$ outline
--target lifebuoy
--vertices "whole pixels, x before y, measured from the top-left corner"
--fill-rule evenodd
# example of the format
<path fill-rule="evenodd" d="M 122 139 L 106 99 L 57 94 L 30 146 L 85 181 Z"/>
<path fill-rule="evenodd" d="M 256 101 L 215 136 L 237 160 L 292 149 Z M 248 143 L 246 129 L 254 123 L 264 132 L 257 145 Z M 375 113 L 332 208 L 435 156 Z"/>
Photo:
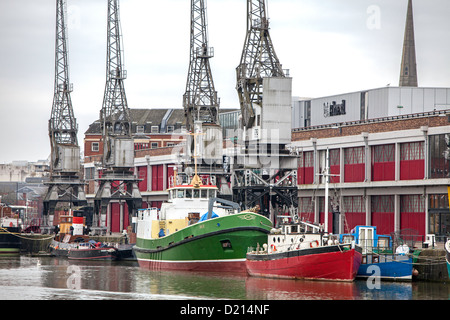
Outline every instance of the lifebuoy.
<path fill-rule="evenodd" d="M 315 241 L 311 241 L 310 243 L 310 247 L 313 248 L 314 247 L 318 247 L 319 245 L 319 243 L 316 239 Z"/>

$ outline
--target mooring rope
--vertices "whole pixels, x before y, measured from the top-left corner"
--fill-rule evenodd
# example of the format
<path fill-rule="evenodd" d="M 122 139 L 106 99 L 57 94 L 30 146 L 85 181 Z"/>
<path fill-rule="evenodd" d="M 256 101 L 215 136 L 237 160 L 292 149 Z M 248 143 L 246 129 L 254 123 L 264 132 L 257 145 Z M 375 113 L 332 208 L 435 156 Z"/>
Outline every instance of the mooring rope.
<path fill-rule="evenodd" d="M 49 237 L 38 239 L 40 238 L 34 238 L 21 236 L 21 234 L 20 233 L 12 232 L 9 231 L 3 227 L 0 227 L 0 231 L 2 231 L 15 236 L 22 239 L 28 240 L 32 240 L 45 241 L 50 239 L 54 237 L 53 235 L 47 236 Z"/>

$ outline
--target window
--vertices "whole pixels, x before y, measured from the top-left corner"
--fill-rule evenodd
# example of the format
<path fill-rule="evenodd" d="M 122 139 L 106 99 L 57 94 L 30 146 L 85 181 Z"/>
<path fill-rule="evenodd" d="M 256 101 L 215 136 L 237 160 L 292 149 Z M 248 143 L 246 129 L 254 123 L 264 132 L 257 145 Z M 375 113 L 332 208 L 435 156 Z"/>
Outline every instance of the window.
<path fill-rule="evenodd" d="M 98 152 L 99 150 L 99 142 L 93 142 L 91 145 L 91 151 L 94 152 Z"/>
<path fill-rule="evenodd" d="M 372 181 L 382 181 L 395 180 L 395 144 L 390 144 L 388 145 L 378 145 L 372 147 Z"/>
<path fill-rule="evenodd" d="M 449 148 L 448 144 L 450 145 L 450 134 L 442 134 L 440 135 L 433 135 L 429 137 L 430 161 L 430 178 L 449 178 L 450 176 L 449 172 L 450 166 L 450 159 Z"/>
<path fill-rule="evenodd" d="M 423 142 L 413 142 L 409 143 L 405 143 L 401 144 L 401 159 L 399 160 L 403 161 L 422 160 L 424 159 L 424 155 Z"/>
<path fill-rule="evenodd" d="M 372 203 L 371 208 L 372 206 L 372 212 L 378 213 L 393 212 L 394 212 L 394 197 L 390 195 L 386 195 L 388 196 L 372 196 Z"/>
<path fill-rule="evenodd" d="M 172 125 L 170 126 L 168 126 L 167 129 L 167 133 L 171 133 L 174 132 L 174 126 Z"/>
<path fill-rule="evenodd" d="M 151 126 L 151 133 L 159 133 L 159 127 L 157 126 Z"/>
<path fill-rule="evenodd" d="M 310 101 L 305 101 L 304 106 L 304 126 L 307 127 L 311 126 L 311 101 L 309 100 Z"/>
<path fill-rule="evenodd" d="M 376 163 L 383 162 L 392 162 L 394 161 L 395 151 L 395 147 L 394 143 L 389 145 L 383 145 L 373 146 L 372 149 L 372 161 L 373 163 L 378 162 Z"/>
<path fill-rule="evenodd" d="M 365 180 L 365 147 L 356 147 L 344 149 L 344 182 L 361 182 Z"/>
<path fill-rule="evenodd" d="M 405 143 L 400 145 L 400 179 L 404 180 L 423 179 L 425 174 L 425 166 L 424 145 L 424 141 Z"/>
<path fill-rule="evenodd" d="M 447 237 L 450 229 L 450 220 L 449 207 L 448 194 L 433 194 L 429 196 L 429 233 L 436 235 L 436 239 L 446 239 L 443 237 Z"/>
<path fill-rule="evenodd" d="M 311 197 L 303 197 L 299 198 L 299 219 L 303 221 L 314 222 L 314 205 L 313 201 Z"/>
<path fill-rule="evenodd" d="M 136 128 L 136 132 L 139 133 L 144 133 L 145 130 L 145 126 L 141 125 L 138 125 Z"/>
<path fill-rule="evenodd" d="M 232 250 L 232 248 L 231 241 L 227 239 L 226 240 L 222 240 L 220 241 L 223 249 L 226 250 Z"/>
<path fill-rule="evenodd" d="M 93 180 L 95 177 L 95 167 L 87 167 L 89 168 L 85 168 L 85 179 L 88 180 Z"/>
<path fill-rule="evenodd" d="M 340 209 L 345 217 L 344 232 L 350 232 L 355 226 L 360 225 L 366 225 L 366 205 L 364 197 L 360 196 L 347 196 L 343 198 L 343 203 Z"/>
<path fill-rule="evenodd" d="M 361 213 L 365 213 L 365 211 L 366 211 L 364 198 L 361 196 L 347 196 L 349 197 L 344 197 L 344 212 Z"/>
<path fill-rule="evenodd" d="M 364 151 L 364 147 L 354 147 L 356 148 L 351 148 L 345 149 L 344 158 L 344 164 L 360 164 L 364 163 L 365 152 Z"/>
<path fill-rule="evenodd" d="M 153 149 L 158 148 L 158 142 L 152 142 L 151 145 L 152 150 Z"/>
<path fill-rule="evenodd" d="M 299 184 L 312 184 L 314 181 L 314 152 L 312 151 L 307 151 L 309 152 L 304 152 L 300 154 L 299 162 L 300 164 L 299 169 L 298 167 Z"/>

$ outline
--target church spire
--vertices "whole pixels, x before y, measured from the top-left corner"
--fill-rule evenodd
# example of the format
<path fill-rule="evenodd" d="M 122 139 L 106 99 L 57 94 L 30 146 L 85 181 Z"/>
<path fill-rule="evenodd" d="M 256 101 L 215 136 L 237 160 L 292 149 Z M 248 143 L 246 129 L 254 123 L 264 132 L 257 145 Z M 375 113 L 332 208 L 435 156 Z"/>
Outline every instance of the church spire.
<path fill-rule="evenodd" d="M 414 29 L 413 15 L 412 0 L 408 0 L 408 7 L 406 23 L 404 39 L 402 61 L 401 67 L 400 82 L 399 86 L 402 87 L 402 86 L 417 87 L 418 85 L 417 77 L 416 58 L 415 48 Z"/>

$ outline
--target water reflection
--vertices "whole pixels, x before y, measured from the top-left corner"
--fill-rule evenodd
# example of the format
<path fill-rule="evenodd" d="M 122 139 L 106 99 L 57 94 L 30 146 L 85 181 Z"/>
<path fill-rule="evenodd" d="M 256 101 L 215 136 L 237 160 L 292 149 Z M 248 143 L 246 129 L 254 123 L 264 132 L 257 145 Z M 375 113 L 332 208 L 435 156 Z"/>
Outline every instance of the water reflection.
<path fill-rule="evenodd" d="M 22 257 L 0 259 L 0 299 L 18 299 L 22 300 L 51 299 L 58 300 L 71 299 L 214 299 L 267 300 L 405 300 L 450 299 L 449 285 L 443 283 L 415 282 L 382 282 L 378 289 L 374 289 L 363 279 L 351 283 L 273 279 L 258 278 L 232 274 L 152 271 L 140 269 L 136 262 L 83 262 L 47 257 Z"/>

